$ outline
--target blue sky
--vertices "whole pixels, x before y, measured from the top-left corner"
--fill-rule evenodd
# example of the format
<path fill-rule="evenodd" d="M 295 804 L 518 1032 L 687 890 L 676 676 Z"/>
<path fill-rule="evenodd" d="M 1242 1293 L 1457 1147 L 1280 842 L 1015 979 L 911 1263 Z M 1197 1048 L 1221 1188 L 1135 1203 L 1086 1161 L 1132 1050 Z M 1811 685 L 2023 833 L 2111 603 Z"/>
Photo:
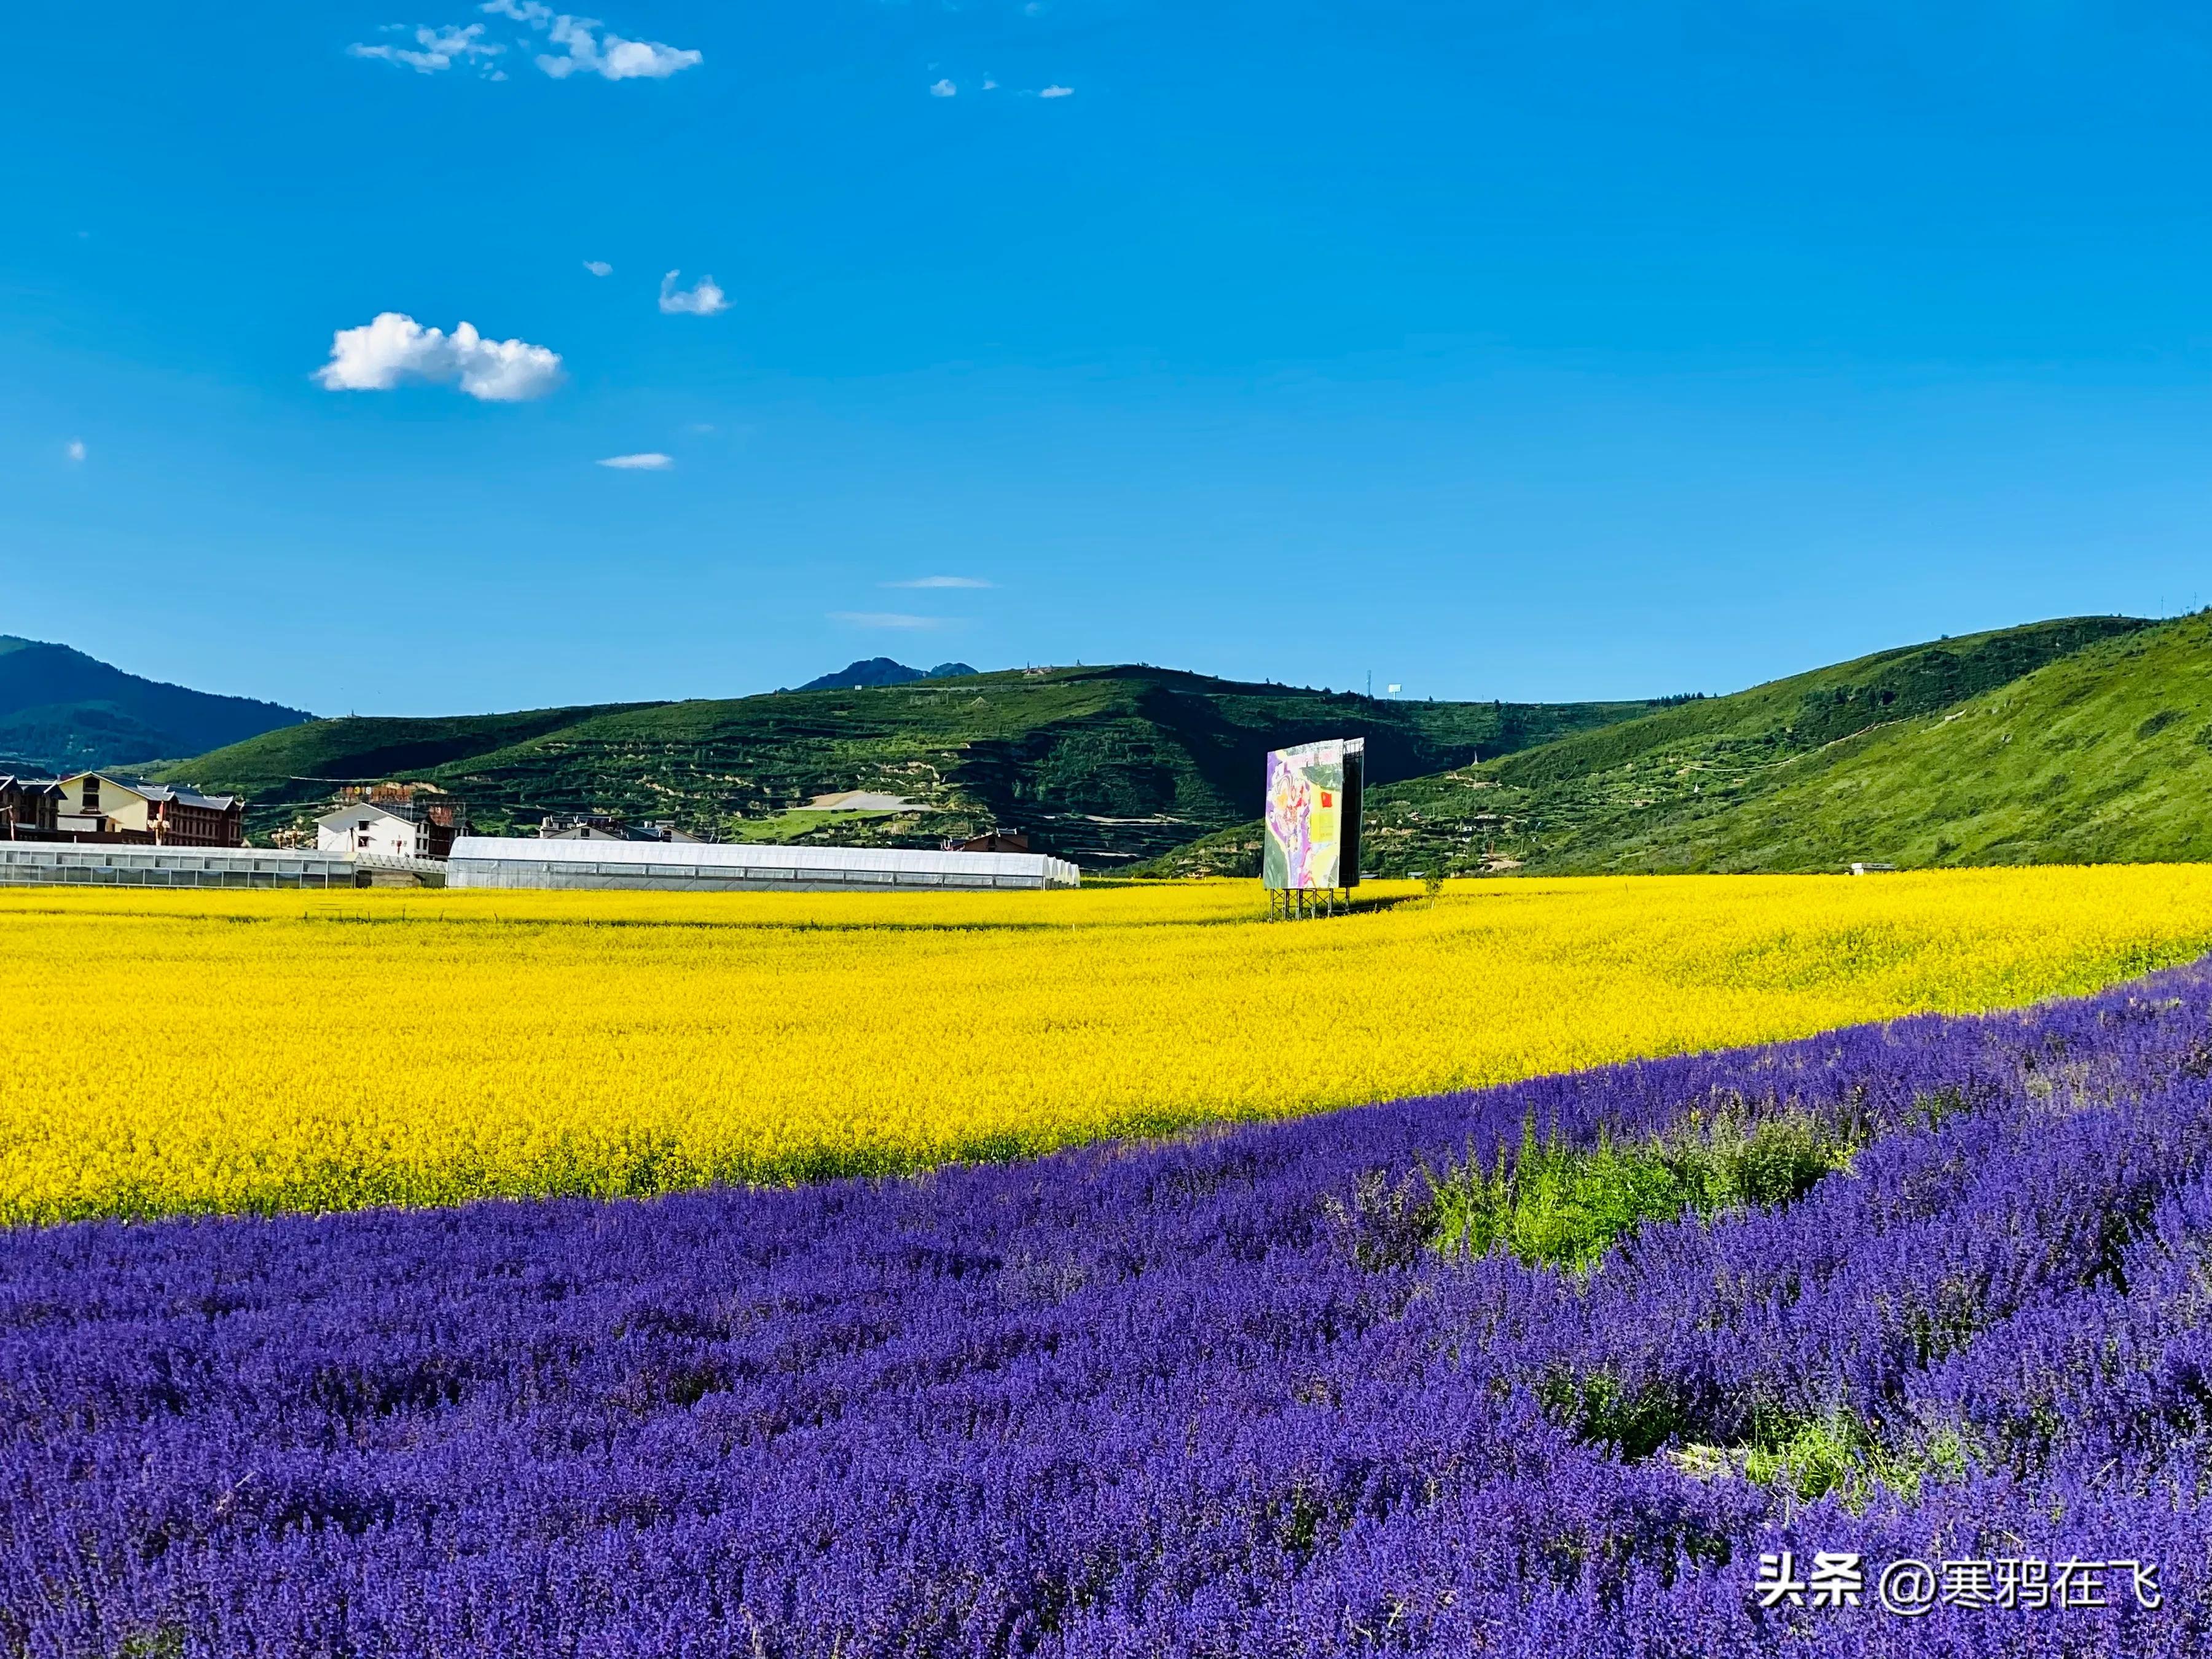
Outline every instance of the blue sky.
<path fill-rule="evenodd" d="M 2212 21 L 2179 4 L 1419 3 L 623 0 L 584 22 L 519 1 L 112 9 L 30 2 L 10 11 L 19 64 L 0 133 L 0 631 L 64 640 L 141 672 L 331 712 L 420 713 L 773 689 L 866 654 L 980 665 L 1141 659 L 1236 676 L 1447 696 L 1555 698 L 1726 690 L 1888 644 L 2062 613 L 2173 611 L 2212 601 Z"/>

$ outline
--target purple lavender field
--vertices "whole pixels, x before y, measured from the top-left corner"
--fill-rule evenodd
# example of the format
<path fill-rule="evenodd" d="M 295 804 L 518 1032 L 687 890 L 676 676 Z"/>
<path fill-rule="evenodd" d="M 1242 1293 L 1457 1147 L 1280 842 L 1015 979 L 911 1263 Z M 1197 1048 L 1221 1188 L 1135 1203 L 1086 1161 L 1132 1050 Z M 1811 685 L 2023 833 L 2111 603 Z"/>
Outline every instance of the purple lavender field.
<path fill-rule="evenodd" d="M 1911 1020 L 1784 1044 L 896 1182 L 309 1218 L 76 1225 L 0 1237 L 0 1653 L 44 1656 L 411 1656 L 1589 1655 L 2197 1655 L 2212 1649 L 2212 1515 L 2203 1485 L 2212 1401 L 2212 970 L 2201 965 L 2019 1015 Z M 1423 1173 L 1516 1144 L 1530 1117 L 1578 1143 L 1650 1133 L 1717 1108 L 1851 1123 L 1865 1144 L 1790 1203 L 1644 1224 L 1585 1273 L 1434 1249 Z"/>

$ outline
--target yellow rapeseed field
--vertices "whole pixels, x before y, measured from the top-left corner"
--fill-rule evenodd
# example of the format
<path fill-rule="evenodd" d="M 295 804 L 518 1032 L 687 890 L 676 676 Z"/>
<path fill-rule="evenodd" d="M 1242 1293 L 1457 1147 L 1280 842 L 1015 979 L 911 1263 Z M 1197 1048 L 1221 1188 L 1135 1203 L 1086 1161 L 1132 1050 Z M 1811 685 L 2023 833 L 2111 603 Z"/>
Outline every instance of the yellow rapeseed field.
<path fill-rule="evenodd" d="M 2212 867 L 2138 866 L 1826 878 L 1682 878 L 1460 883 L 1432 905 L 1403 884 L 1364 890 L 1379 908 L 1334 921 L 1267 924 L 1256 887 L 1231 883 L 1014 895 L 683 895 L 388 892 L 219 894 L 38 889 L 0 892 L 0 1220 L 444 1202 L 491 1194 L 637 1194 L 714 1181 L 782 1181 L 1035 1152 L 1104 1135 L 1162 1132 L 1201 1120 L 1273 1115 L 1645 1055 L 1787 1036 L 1915 1010 L 1972 1010 L 2088 989 L 2212 948 Z"/>

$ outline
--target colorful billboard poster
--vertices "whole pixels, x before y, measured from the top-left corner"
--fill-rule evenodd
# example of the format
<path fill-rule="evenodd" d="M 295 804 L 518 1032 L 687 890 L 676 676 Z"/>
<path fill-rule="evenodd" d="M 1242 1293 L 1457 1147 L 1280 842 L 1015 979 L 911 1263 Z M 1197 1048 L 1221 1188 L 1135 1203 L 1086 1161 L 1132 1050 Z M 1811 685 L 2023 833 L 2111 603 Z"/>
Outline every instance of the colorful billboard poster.
<path fill-rule="evenodd" d="M 1322 740 L 1269 753 L 1267 757 L 1262 881 L 1268 889 L 1309 890 L 1347 889 L 1358 884 L 1364 738 Z"/>

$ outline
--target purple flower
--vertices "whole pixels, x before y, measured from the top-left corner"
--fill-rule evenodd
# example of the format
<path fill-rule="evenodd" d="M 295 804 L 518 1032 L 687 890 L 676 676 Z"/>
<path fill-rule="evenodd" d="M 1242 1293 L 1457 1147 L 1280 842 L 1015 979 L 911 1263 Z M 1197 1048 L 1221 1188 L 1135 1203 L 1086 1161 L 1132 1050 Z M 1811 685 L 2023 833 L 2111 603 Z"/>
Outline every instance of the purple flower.
<path fill-rule="evenodd" d="M 0 1234 L 0 1653 L 429 1656 L 1533 1654 L 1865 1655 L 2194 1654 L 2212 1646 L 2212 1514 L 2200 1498 L 2212 1413 L 2212 1090 L 2203 1079 L 2212 972 L 2201 967 L 2013 1015 L 1907 1020 L 1756 1049 L 1693 1056 L 913 1180 L 321 1218 L 85 1224 Z M 1572 1139 L 1651 1133 L 1713 1108 L 1811 1112 L 1874 1134 L 1852 1166 L 1781 1209 L 1646 1225 L 1586 1277 L 1404 1247 L 1405 1212 L 1352 1202 L 1517 1141 L 1527 1118 Z M 2103 1605 L 2008 1610 L 1945 1601 L 1917 1619 L 1883 1613 L 1871 1587 L 1885 1562 L 2157 1562 L 2160 1607 L 2142 1607 L 2131 1571 L 2098 1575 Z M 1787 1430 L 1852 1425 L 1865 1476 L 1815 1498 L 1729 1472 Z M 1855 1553 L 1870 1567 L 1861 1607 L 1755 1605 L 1759 1555 Z"/>

